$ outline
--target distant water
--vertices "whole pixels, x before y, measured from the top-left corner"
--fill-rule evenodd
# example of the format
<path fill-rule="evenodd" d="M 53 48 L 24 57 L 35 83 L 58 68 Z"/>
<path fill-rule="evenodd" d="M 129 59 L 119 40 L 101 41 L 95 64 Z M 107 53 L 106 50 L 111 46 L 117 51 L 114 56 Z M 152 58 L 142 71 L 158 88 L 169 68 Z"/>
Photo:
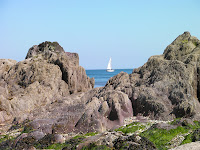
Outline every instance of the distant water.
<path fill-rule="evenodd" d="M 105 70 L 86 70 L 87 77 L 88 75 L 90 78 L 94 77 L 95 79 L 95 86 L 93 87 L 100 87 L 105 86 L 105 85 L 110 78 L 116 75 L 121 72 L 121 71 L 126 72 L 129 74 L 131 74 L 133 70 L 134 69 L 115 69 L 115 71 L 113 72 L 108 72 Z"/>

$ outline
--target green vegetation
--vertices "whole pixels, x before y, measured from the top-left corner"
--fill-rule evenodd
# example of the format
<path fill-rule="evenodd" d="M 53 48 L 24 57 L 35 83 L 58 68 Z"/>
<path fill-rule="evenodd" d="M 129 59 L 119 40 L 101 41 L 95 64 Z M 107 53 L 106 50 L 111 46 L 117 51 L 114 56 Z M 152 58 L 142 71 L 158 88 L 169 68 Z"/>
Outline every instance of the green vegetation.
<path fill-rule="evenodd" d="M 0 143 L 4 142 L 5 141 L 14 139 L 14 137 L 7 135 L 0 135 Z"/>
<path fill-rule="evenodd" d="M 200 125 L 198 121 L 194 121 L 194 125 L 188 124 L 187 126 L 193 131 L 191 133 L 185 136 L 185 138 L 181 144 L 182 146 L 184 144 L 193 142 L 193 139 L 195 135 L 195 131 L 199 129 L 200 129 Z"/>
<path fill-rule="evenodd" d="M 84 138 L 86 138 L 86 136 L 93 136 L 99 133 L 96 132 L 90 132 L 85 134 L 79 135 L 75 135 L 77 136 L 73 137 L 73 139 Z"/>
<path fill-rule="evenodd" d="M 193 141 L 197 141 L 200 137 L 200 123 L 199 121 L 195 121 L 193 122 L 195 123 L 191 124 L 187 120 L 183 120 L 180 118 L 176 118 L 175 120 L 171 121 L 169 126 L 172 125 L 176 127 L 175 129 L 169 129 L 169 130 L 161 128 L 157 128 L 153 126 L 151 127 L 152 123 L 144 123 L 134 122 L 128 125 L 120 127 L 114 131 L 120 131 L 126 134 L 130 133 L 134 133 L 140 130 L 139 136 L 146 138 L 150 141 L 160 150 L 166 150 L 175 144 L 173 143 L 176 142 L 175 137 L 176 139 L 179 135 L 184 136 L 185 139 L 178 142 L 178 146 L 181 142 L 181 146 L 183 144 L 189 143 Z M 89 133 L 77 135 L 63 143 L 64 144 L 59 143 L 55 143 L 51 142 L 51 140 L 45 143 L 45 139 L 44 141 L 37 142 L 33 140 L 32 144 L 37 148 L 41 148 L 50 149 L 60 150 L 64 148 L 69 149 L 76 149 L 77 145 L 78 145 L 83 142 L 83 140 L 89 136 L 94 136 L 99 133 L 95 132 L 89 132 Z M 107 146 L 103 145 L 97 145 L 96 143 L 92 143 L 82 148 L 84 150 L 108 150 L 112 149 Z M 12 130 L 21 128 L 22 129 L 23 129 L 22 133 L 29 133 L 33 131 L 31 127 L 27 125 L 23 128 L 22 125 L 16 125 L 12 127 Z M 14 137 L 7 135 L 0 135 L 0 143 L 4 142 L 4 141 L 16 139 Z M 116 148 L 116 149 L 125 148 L 128 146 L 127 143 L 122 141 L 121 146 Z M 148 125 L 150 128 L 148 129 L 147 130 Z"/>
<path fill-rule="evenodd" d="M 190 130 L 186 128 L 181 126 L 179 126 L 175 129 L 168 130 L 164 129 L 160 129 L 156 128 L 147 130 L 140 134 L 142 136 L 147 138 L 156 145 L 158 149 L 162 150 L 164 149 L 168 149 L 166 148 L 165 148 L 172 139 L 179 134 L 184 134 L 188 132 Z"/>
<path fill-rule="evenodd" d="M 198 121 L 194 121 L 194 125 L 190 124 L 186 121 L 181 121 L 181 118 L 176 118 L 175 120 L 169 123 L 169 124 L 174 125 L 179 125 L 177 124 L 182 123 L 176 129 L 172 129 L 168 130 L 165 129 L 151 128 L 141 133 L 140 135 L 147 138 L 156 145 L 158 149 L 163 150 L 163 149 L 167 149 L 166 146 L 169 146 L 170 141 L 175 137 L 178 135 L 186 134 L 190 132 L 194 131 L 198 129 L 200 129 L 200 125 Z M 192 142 L 192 137 L 193 133 L 186 135 L 185 138 L 181 144 L 184 144 Z"/>
<path fill-rule="evenodd" d="M 95 132 L 88 132 L 90 133 L 86 133 L 85 136 L 93 136 L 99 133 Z"/>
<path fill-rule="evenodd" d="M 115 130 L 116 131 L 121 131 L 126 134 L 131 133 L 133 133 L 139 130 L 143 130 L 147 127 L 146 126 L 141 124 L 138 122 L 134 122 L 130 124 L 125 126 L 124 128 L 123 126 Z"/>
<path fill-rule="evenodd" d="M 185 136 L 185 138 L 181 144 L 181 145 L 189 143 L 193 142 L 192 141 L 192 134 L 187 134 L 189 135 Z"/>
<path fill-rule="evenodd" d="M 74 137 L 73 138 L 73 139 L 86 138 L 84 135 L 78 135 Z"/>
<path fill-rule="evenodd" d="M 188 43 L 188 40 L 183 40 L 181 41 L 184 45 L 184 43 Z"/>

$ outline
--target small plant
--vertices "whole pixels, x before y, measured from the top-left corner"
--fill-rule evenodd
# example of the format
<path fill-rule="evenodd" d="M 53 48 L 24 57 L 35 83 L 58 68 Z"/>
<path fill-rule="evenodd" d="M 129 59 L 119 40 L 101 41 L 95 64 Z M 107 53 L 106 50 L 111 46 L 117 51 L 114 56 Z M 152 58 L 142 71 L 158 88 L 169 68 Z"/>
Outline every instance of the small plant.
<path fill-rule="evenodd" d="M 72 138 L 74 139 L 85 138 L 85 136 L 83 135 L 78 135 L 74 137 Z"/>
<path fill-rule="evenodd" d="M 192 141 L 192 134 L 187 134 L 189 135 L 185 136 L 185 139 L 182 141 L 181 145 L 189 143 L 193 142 Z"/>
<path fill-rule="evenodd" d="M 86 133 L 85 136 L 93 136 L 99 133 L 95 132 L 88 132 L 90 133 Z"/>
<path fill-rule="evenodd" d="M 8 140 L 13 140 L 15 138 L 13 136 L 5 135 L 0 135 L 0 143 L 1 143 Z"/>
<path fill-rule="evenodd" d="M 133 133 L 139 130 L 143 130 L 147 127 L 146 126 L 141 124 L 137 122 L 134 122 L 130 124 L 125 126 L 126 127 L 121 127 L 115 130 L 116 131 L 121 131 L 126 134 L 129 133 Z"/>

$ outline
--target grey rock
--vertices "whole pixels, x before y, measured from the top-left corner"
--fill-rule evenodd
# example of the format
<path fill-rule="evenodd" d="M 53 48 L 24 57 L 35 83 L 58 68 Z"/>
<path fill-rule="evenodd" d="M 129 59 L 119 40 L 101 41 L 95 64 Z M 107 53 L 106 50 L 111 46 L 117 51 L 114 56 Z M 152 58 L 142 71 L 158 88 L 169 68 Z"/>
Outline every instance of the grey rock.
<path fill-rule="evenodd" d="M 14 118 L 19 122 L 23 122 L 23 120 L 28 119 L 35 120 L 34 114 L 36 109 L 37 110 L 45 112 L 48 106 L 55 102 L 62 101 L 63 103 L 63 99 L 71 94 L 73 94 L 88 91 L 94 87 L 94 78 L 90 79 L 86 74 L 85 70 L 79 64 L 79 58 L 78 54 L 74 53 L 65 52 L 61 46 L 56 42 L 43 42 L 42 44 L 36 45 L 29 49 L 28 53 L 25 60 L 18 62 L 11 60 L 0 59 L 0 123 L 4 123 L 7 122 L 11 123 Z M 41 114 L 36 116 L 39 118 L 44 114 Z M 44 130 L 49 127 L 44 127 L 43 131 Z M 46 131 L 48 133 L 50 132 Z"/>
<path fill-rule="evenodd" d="M 189 143 L 173 148 L 169 150 L 199 150 L 200 146 L 200 141 L 195 142 Z"/>
<path fill-rule="evenodd" d="M 56 144 L 57 143 L 64 143 L 65 142 L 65 138 L 60 134 L 55 134 L 54 136 Z"/>
<path fill-rule="evenodd" d="M 133 70 L 133 73 L 129 75 L 125 73 L 121 73 L 114 77 L 109 80 L 103 90 L 112 90 L 110 89 L 121 91 L 127 94 L 132 103 L 134 116 L 141 114 L 145 116 L 149 116 L 154 119 L 170 120 L 176 117 L 194 118 L 193 117 L 199 118 L 199 113 L 200 108 L 199 99 L 200 95 L 199 76 L 200 48 L 200 41 L 195 37 L 191 36 L 189 32 L 186 32 L 181 35 L 166 48 L 163 55 L 155 56 L 150 57 L 147 62 L 143 66 Z"/>
<path fill-rule="evenodd" d="M 42 139 L 45 135 L 43 132 L 39 131 L 35 130 L 37 131 L 34 131 L 28 134 L 28 136 L 34 137 L 37 141 L 38 140 Z"/>
<path fill-rule="evenodd" d="M 164 129 L 169 130 L 178 128 L 177 127 L 177 125 L 173 125 L 166 123 L 157 123 L 151 126 L 153 127 L 150 128 L 154 129 L 152 128 Z"/>
<path fill-rule="evenodd" d="M 77 53 L 73 53 L 65 52 L 61 46 L 56 42 L 44 42 L 36 46 L 36 45 L 29 49 L 29 51 L 25 59 L 37 57 L 41 57 L 49 63 L 51 63 L 60 67 L 60 69 L 62 72 L 62 78 L 68 85 L 69 91 L 71 94 L 83 91 L 86 91 L 94 87 L 94 79 L 89 79 L 89 77 L 87 77 L 85 70 L 80 66 L 79 65 L 79 57 Z"/>
<path fill-rule="evenodd" d="M 156 150 L 156 148 L 154 144 L 147 139 L 143 137 L 139 137 L 138 135 L 132 135 L 130 136 L 124 135 L 120 132 L 116 132 L 114 131 L 112 132 L 106 132 L 90 137 L 85 139 L 78 145 L 77 149 L 79 150 L 83 148 L 84 147 L 91 148 L 91 144 L 96 145 L 104 145 L 111 148 L 118 149 L 125 149 L 144 150 Z"/>
<path fill-rule="evenodd" d="M 195 37 L 191 36 L 189 32 L 185 32 L 178 37 L 167 47 L 162 55 L 154 56 L 150 57 L 144 65 L 138 68 L 133 70 L 132 74 L 129 74 L 122 72 L 111 78 L 103 88 L 97 88 L 90 91 L 85 94 L 82 99 L 86 102 L 86 110 L 76 125 L 76 128 L 87 132 L 87 128 L 91 131 L 95 130 L 100 131 L 104 131 L 108 129 L 114 128 L 118 125 L 122 125 L 123 120 L 127 117 L 132 117 L 132 111 L 134 116 L 148 116 L 152 119 L 171 120 L 177 117 L 181 117 L 193 119 L 193 118 L 200 119 L 200 74 L 199 76 L 200 71 L 199 67 L 200 61 L 200 41 Z"/>

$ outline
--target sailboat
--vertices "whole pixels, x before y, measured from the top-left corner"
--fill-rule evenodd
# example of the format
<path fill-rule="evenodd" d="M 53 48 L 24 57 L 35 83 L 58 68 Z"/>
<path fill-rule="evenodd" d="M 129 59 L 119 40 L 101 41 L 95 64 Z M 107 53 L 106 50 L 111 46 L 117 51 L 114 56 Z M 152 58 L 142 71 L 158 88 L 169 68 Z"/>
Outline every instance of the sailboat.
<path fill-rule="evenodd" d="M 112 60 L 110 57 L 107 68 L 107 72 L 114 72 L 114 70 L 112 68 L 112 64 L 111 66 Z"/>

